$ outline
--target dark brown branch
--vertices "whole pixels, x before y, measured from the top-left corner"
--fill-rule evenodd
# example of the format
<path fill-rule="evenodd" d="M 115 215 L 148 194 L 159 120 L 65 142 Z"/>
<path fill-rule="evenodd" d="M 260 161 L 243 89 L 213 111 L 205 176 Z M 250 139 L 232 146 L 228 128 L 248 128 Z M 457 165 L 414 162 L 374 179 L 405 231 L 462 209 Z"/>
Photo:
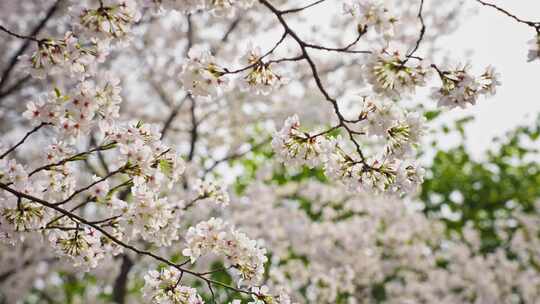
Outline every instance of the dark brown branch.
<path fill-rule="evenodd" d="M 121 215 L 117 215 L 115 216 L 114 216 L 104 219 L 93 221 L 91 222 L 94 224 L 102 224 L 106 223 L 109 224 L 111 223 L 107 223 L 113 221 L 121 217 Z"/>
<path fill-rule="evenodd" d="M 183 207 L 184 212 L 186 210 L 187 210 L 193 206 L 196 202 L 205 198 L 207 197 L 201 196 L 198 197 L 192 200 L 187 204 Z"/>
<path fill-rule="evenodd" d="M 187 95 L 178 105 L 174 107 L 174 108 L 169 115 L 163 126 L 162 130 L 161 131 L 161 140 L 163 140 L 170 129 L 172 125 L 173 122 L 179 113 L 183 105 L 188 98 Z"/>
<path fill-rule="evenodd" d="M 113 298 L 114 303 L 120 304 L 124 304 L 127 290 L 128 276 L 130 271 L 134 264 L 133 262 L 127 254 L 122 254 L 122 262 L 119 274 L 115 280 L 114 285 L 112 298 Z"/>
<path fill-rule="evenodd" d="M 188 13 L 187 20 L 188 29 L 187 34 L 187 43 L 185 51 L 186 56 L 192 47 L 194 42 L 194 28 L 192 20 L 192 15 Z"/>
<path fill-rule="evenodd" d="M 8 87 L 5 91 L 1 91 L 0 94 L 0 100 L 7 96 L 12 94 L 22 88 L 22 86 L 32 78 L 30 75 L 26 75 L 15 82 L 15 83 Z"/>
<path fill-rule="evenodd" d="M 39 172 L 44 170 L 48 170 L 55 167 L 60 166 L 68 162 L 79 160 L 83 157 L 97 151 L 101 151 L 111 149 L 111 147 L 115 144 L 114 142 L 109 144 L 100 146 L 87 151 L 76 154 L 72 156 L 59 161 L 55 163 L 53 163 L 39 167 L 35 169 L 29 173 L 29 177 Z"/>
<path fill-rule="evenodd" d="M 101 151 L 97 151 L 98 159 L 101 165 L 107 174 L 111 172 L 110 171 L 109 168 Z M 95 137 L 92 134 L 90 140 L 91 145 L 96 146 L 97 144 Z"/>
<path fill-rule="evenodd" d="M 484 6 L 492 7 L 493 8 L 520 23 L 525 24 L 531 27 L 535 28 L 535 29 L 539 34 L 540 32 L 540 22 L 536 22 L 524 20 L 520 18 L 506 10 L 496 5 L 480 0 L 476 0 L 476 1 Z"/>
<path fill-rule="evenodd" d="M 274 52 L 285 39 L 287 35 L 287 31 L 286 33 L 285 31 L 281 37 L 269 51 L 264 54 L 255 62 L 245 67 L 235 70 L 231 71 L 225 68 L 224 70 L 224 74 L 233 74 L 242 72 L 255 67 L 261 64 L 263 59 L 265 58 Z"/>
<path fill-rule="evenodd" d="M 405 63 L 409 57 L 410 59 L 418 49 L 424 37 L 426 30 L 426 26 L 422 15 L 423 11 L 424 4 L 424 0 L 420 0 L 420 6 L 419 11 L 417 16 L 421 23 L 421 28 L 419 36 L 414 47 L 411 51 L 407 56 L 407 59 L 405 59 Z"/>
<path fill-rule="evenodd" d="M 54 204 L 57 205 L 62 205 L 68 202 L 74 198 L 76 196 L 81 193 L 86 191 L 96 185 L 106 180 L 115 175 L 123 172 L 129 169 L 130 169 L 130 167 L 124 166 L 116 170 L 111 172 L 105 176 L 93 182 L 88 185 L 73 192 L 69 197 L 64 200 Z"/>
<path fill-rule="evenodd" d="M 196 103 L 194 98 L 190 95 L 188 97 L 191 102 L 190 112 L 191 114 L 191 119 L 192 127 L 190 133 L 190 148 L 187 159 L 190 163 L 193 159 L 195 154 L 196 144 L 196 143 L 198 139 L 198 124 L 195 112 L 196 107 Z"/>
<path fill-rule="evenodd" d="M 41 124 L 37 126 L 26 134 L 20 141 L 1 155 L 0 154 L 0 159 L 2 159 L 14 151 L 25 142 L 27 138 L 40 129 L 46 125 L 49 125 L 46 123 L 41 123 Z"/>
<path fill-rule="evenodd" d="M 227 271 L 229 269 L 233 267 L 231 266 L 227 267 L 221 267 L 217 269 L 212 270 L 205 272 L 200 273 L 198 274 L 203 275 L 214 274 L 215 273 Z"/>
<path fill-rule="evenodd" d="M 41 41 L 32 36 L 28 36 L 20 34 L 18 34 L 12 31 L 1 25 L 0 26 L 0 30 L 12 36 L 20 39 L 33 41 L 38 43 Z"/>
<path fill-rule="evenodd" d="M 340 111 L 337 101 L 331 97 L 324 87 L 316 65 L 307 51 L 308 45 L 292 30 L 283 17 L 283 13 L 276 8 L 266 0 L 259 0 L 259 2 L 268 8 L 271 12 L 275 14 L 285 31 L 285 35 L 291 36 L 297 43 L 301 50 L 303 58 L 307 61 L 312 72 L 313 77 L 318 88 L 325 98 L 325 99 L 331 103 L 338 118 L 341 126 L 347 131 L 349 138 L 354 145 L 362 163 L 367 167 L 369 167 L 365 160 L 365 158 L 359 144 L 355 138 L 353 130 L 346 124 L 351 121 L 346 119 Z"/>
<path fill-rule="evenodd" d="M 221 40 L 222 44 L 223 43 L 227 42 L 230 36 L 238 26 L 243 18 L 239 17 L 232 22 L 228 29 L 225 33 Z"/>
<path fill-rule="evenodd" d="M 85 200 L 69 210 L 69 212 L 73 212 L 77 210 L 91 202 L 92 201 L 89 197 L 89 199 Z M 65 215 L 60 215 L 53 219 L 48 222 L 45 226 L 46 229 L 56 222 L 61 219 L 65 217 Z"/>
<path fill-rule="evenodd" d="M 327 0 L 319 0 L 312 3 L 303 7 L 292 9 L 284 10 L 280 12 L 283 14 L 287 14 L 300 12 L 307 9 L 317 5 Z"/>
<path fill-rule="evenodd" d="M 41 257 L 41 258 L 33 260 L 27 260 L 22 264 L 13 268 L 2 273 L 0 273 L 0 284 L 4 282 L 6 280 L 11 276 L 24 269 L 25 268 L 29 267 L 38 263 L 41 262 L 53 263 L 56 259 L 57 258 L 49 257 Z"/>
<path fill-rule="evenodd" d="M 355 45 L 356 45 L 363 36 L 367 31 L 367 27 L 358 33 L 358 35 L 354 41 L 353 41 L 344 47 L 340 48 L 334 48 L 317 45 L 306 43 L 304 43 L 306 47 L 319 50 L 334 52 L 350 53 L 357 54 L 369 54 L 373 53 L 371 51 L 357 50 L 349 50 Z"/>
<path fill-rule="evenodd" d="M 207 281 L 208 282 L 206 282 L 212 297 L 212 303 L 216 304 L 215 298 L 215 294 L 213 289 L 211 283 Z"/>
<path fill-rule="evenodd" d="M 181 108 L 186 100 L 189 99 L 187 95 L 171 112 L 165 122 L 163 127 L 161 131 L 161 138 L 163 141 L 173 122 L 179 113 Z M 187 24 L 188 28 L 187 33 L 187 43 L 185 51 L 185 56 L 188 56 L 190 49 L 193 48 L 195 31 L 192 19 L 192 15 L 190 13 L 187 18 Z M 167 95 L 159 84 L 152 82 L 153 87 L 158 93 L 163 100 L 164 101 L 171 106 L 173 105 L 173 102 L 169 99 Z"/>

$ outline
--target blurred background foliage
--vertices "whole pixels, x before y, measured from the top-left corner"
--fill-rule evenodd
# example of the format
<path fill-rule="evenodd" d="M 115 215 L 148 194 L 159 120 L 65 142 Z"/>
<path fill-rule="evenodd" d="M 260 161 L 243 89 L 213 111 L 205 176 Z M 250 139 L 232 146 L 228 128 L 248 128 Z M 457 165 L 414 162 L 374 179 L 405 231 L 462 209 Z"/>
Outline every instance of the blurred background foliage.
<path fill-rule="evenodd" d="M 435 152 L 430 165 L 426 167 L 426 177 L 420 193 L 420 199 L 425 205 L 425 212 L 429 215 L 439 217 L 444 220 L 449 230 L 460 231 L 468 221 L 481 232 L 484 250 L 489 250 L 499 245 L 499 241 L 495 236 L 494 232 L 498 221 L 508 218 L 513 210 L 519 209 L 528 212 L 532 211 L 535 203 L 540 197 L 540 114 L 532 125 L 519 126 L 509 132 L 505 136 L 493 139 L 493 144 L 481 157 L 473 157 L 465 145 L 468 139 L 464 126 L 473 120 L 469 117 L 458 120 L 452 125 L 442 125 L 442 133 L 457 133 L 460 139 L 457 145 L 449 149 L 439 149 L 437 139 L 432 142 Z"/>

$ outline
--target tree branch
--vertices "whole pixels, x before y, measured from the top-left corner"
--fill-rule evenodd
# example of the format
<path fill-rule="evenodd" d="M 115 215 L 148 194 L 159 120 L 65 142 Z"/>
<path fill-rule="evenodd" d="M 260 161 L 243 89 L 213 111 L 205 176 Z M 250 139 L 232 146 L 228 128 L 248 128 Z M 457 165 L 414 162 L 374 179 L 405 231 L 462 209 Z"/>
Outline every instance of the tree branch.
<path fill-rule="evenodd" d="M 422 15 L 423 11 L 424 4 L 424 0 L 420 0 L 420 6 L 419 11 L 417 16 L 421 23 L 421 28 L 418 40 L 417 40 L 415 45 L 413 49 L 409 53 L 406 57 L 405 62 L 414 55 L 414 54 L 418 49 L 424 37 L 426 30 L 426 26 Z"/>
<path fill-rule="evenodd" d="M 127 290 L 128 276 L 131 269 L 134 265 L 133 261 L 130 258 L 127 254 L 122 254 L 122 263 L 120 268 L 120 272 L 116 279 L 114 283 L 113 293 L 112 297 L 114 302 L 118 304 L 124 304 Z"/>
<path fill-rule="evenodd" d="M 2 159 L 14 151 L 25 142 L 27 138 L 40 129 L 46 125 L 49 125 L 46 123 L 41 123 L 41 124 L 37 126 L 26 134 L 20 141 L 1 155 L 0 154 L 0 159 Z"/>
<path fill-rule="evenodd" d="M 82 217 L 66 210 L 55 204 L 25 193 L 20 192 L 0 182 L 0 188 L 10 193 L 19 198 L 23 198 L 37 203 L 54 210 L 64 215 L 77 223 L 83 224 L 93 228 L 101 233 L 113 242 L 122 247 L 141 255 L 150 257 L 157 261 L 164 263 L 164 264 L 175 268 L 181 271 L 191 275 L 208 284 L 216 285 L 241 293 L 249 295 L 256 294 L 250 291 L 242 289 L 217 281 L 207 278 L 202 274 L 183 267 L 189 260 L 181 264 L 177 264 L 163 257 L 157 255 L 152 252 L 135 247 L 132 245 L 128 244 L 114 236 L 102 227 L 93 223 Z"/>
<path fill-rule="evenodd" d="M 302 52 L 302 56 L 308 63 L 312 72 L 313 77 L 318 88 L 328 102 L 329 101 L 332 105 L 335 113 L 340 122 L 340 126 L 346 130 L 352 143 L 353 143 L 360 158 L 360 162 L 365 166 L 369 168 L 370 166 L 366 163 L 365 158 L 359 144 L 355 138 L 355 134 L 347 124 L 350 121 L 344 118 L 343 114 L 340 112 L 337 100 L 331 97 L 324 87 L 316 65 L 307 51 L 307 49 L 310 45 L 306 43 L 292 30 L 283 17 L 283 13 L 276 8 L 266 0 L 259 0 L 259 2 L 268 8 L 278 19 L 285 31 L 285 35 L 289 35 L 296 41 Z"/>
<path fill-rule="evenodd" d="M 506 10 L 498 6 L 491 3 L 488 3 L 484 1 L 480 0 L 476 0 L 476 1 L 484 6 L 492 7 L 493 8 L 520 23 L 525 24 L 531 27 L 535 28 L 535 29 L 539 34 L 540 32 L 540 22 L 536 22 L 524 20 L 520 18 Z"/>
<path fill-rule="evenodd" d="M 34 37 L 45 27 L 45 25 L 57 10 L 61 1 L 64 0 L 58 0 L 50 7 L 45 16 L 38 25 L 34 28 L 29 36 L 24 36 L 18 37 L 26 40 L 13 56 L 9 62 L 7 67 L 0 78 L 0 93 L 7 82 L 11 73 L 13 69 L 17 63 L 19 56 L 23 54 L 30 45 L 31 42 L 38 42 L 40 41 Z M 4 27 L 3 30 L 9 33 Z"/>

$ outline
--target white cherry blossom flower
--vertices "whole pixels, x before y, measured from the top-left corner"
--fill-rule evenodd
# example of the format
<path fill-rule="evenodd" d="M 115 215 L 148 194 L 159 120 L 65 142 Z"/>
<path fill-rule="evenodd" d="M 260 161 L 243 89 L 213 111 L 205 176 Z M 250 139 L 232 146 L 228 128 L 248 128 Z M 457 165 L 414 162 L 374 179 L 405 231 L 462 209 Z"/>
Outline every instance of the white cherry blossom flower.
<path fill-rule="evenodd" d="M 144 277 L 145 283 L 143 290 L 143 293 L 146 300 L 153 304 L 203 304 L 204 302 L 195 288 L 180 285 L 181 274 L 180 271 L 172 267 L 168 267 L 159 272 L 154 270 L 149 271 Z"/>
<path fill-rule="evenodd" d="M 394 34 L 394 28 L 398 18 L 395 18 L 384 4 L 383 0 L 355 0 L 344 4 L 344 11 L 348 14 L 350 14 L 356 18 L 361 28 L 369 28 L 373 27 L 377 33 L 382 34 L 388 38 L 392 37 Z"/>
<path fill-rule="evenodd" d="M 197 51 L 192 49 L 189 54 L 180 74 L 180 80 L 185 90 L 194 96 L 213 98 L 218 97 L 227 86 L 228 81 L 220 67 L 215 62 L 214 58 L 209 51 Z"/>

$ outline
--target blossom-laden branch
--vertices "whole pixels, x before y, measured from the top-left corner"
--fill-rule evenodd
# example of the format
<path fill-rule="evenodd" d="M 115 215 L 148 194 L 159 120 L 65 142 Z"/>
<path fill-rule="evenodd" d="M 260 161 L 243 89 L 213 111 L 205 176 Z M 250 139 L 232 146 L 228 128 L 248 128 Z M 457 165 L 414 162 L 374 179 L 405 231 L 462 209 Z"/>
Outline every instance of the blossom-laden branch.
<path fill-rule="evenodd" d="M 69 162 L 79 161 L 85 159 L 89 155 L 95 152 L 99 152 L 108 150 L 112 149 L 116 147 L 115 141 L 110 143 L 93 148 L 87 151 L 81 152 L 62 159 L 56 162 L 41 166 L 33 170 L 29 174 L 29 176 L 33 176 L 33 175 L 45 170 L 50 170 L 63 165 Z"/>
<path fill-rule="evenodd" d="M 422 132 L 421 120 L 411 121 L 387 130 L 391 144 L 386 149 L 388 153 L 383 161 L 374 161 L 369 164 L 356 136 L 366 134 L 355 129 L 348 124 L 357 124 L 366 120 L 369 112 L 383 111 L 388 106 L 376 107 L 362 112 L 357 119 L 351 120 L 345 118 L 340 109 L 337 100 L 331 97 L 322 82 L 317 66 L 306 49 L 311 48 L 328 51 L 349 52 L 349 48 L 357 42 L 367 30 L 367 25 L 360 27 L 359 36 L 353 43 L 342 49 L 334 49 L 314 46 L 303 41 L 283 17 L 284 13 L 265 0 L 258 1 L 267 8 L 275 15 L 285 32 L 289 36 L 296 42 L 300 49 L 302 58 L 308 63 L 317 87 L 327 101 L 331 103 L 339 122 L 339 125 L 319 134 L 324 135 L 339 128 L 343 129 L 354 146 L 359 159 L 357 160 L 349 155 L 332 139 L 326 139 L 321 136 L 302 135 L 299 131 L 299 124 L 297 116 L 289 120 L 273 141 L 273 146 L 282 160 L 287 162 L 291 161 L 295 164 L 304 164 L 311 166 L 324 165 L 328 175 L 344 180 L 354 189 L 371 188 L 385 191 L 389 190 L 399 192 L 414 188 L 422 180 L 420 172 L 413 164 L 387 161 L 389 159 L 397 159 L 395 155 L 403 155 L 403 146 L 408 145 L 406 141 L 413 142 L 417 135 L 411 136 L 415 132 Z M 410 68 L 406 68 L 411 77 L 412 87 L 423 81 L 422 76 L 425 72 L 416 72 Z M 398 65 L 397 70 L 405 69 L 406 59 L 397 58 Z M 381 80 L 385 81 L 384 75 L 376 75 L 373 85 L 377 85 Z M 383 84 L 382 91 L 386 91 L 394 85 L 391 84 Z M 386 71 L 378 72 L 375 66 L 370 72 L 381 73 Z M 411 73 L 420 74 L 420 79 L 416 80 L 417 76 Z M 377 135 L 378 131 L 372 134 Z"/>
<path fill-rule="evenodd" d="M 221 211 L 230 204 L 229 189 L 211 174 L 220 164 L 241 158 L 267 144 L 270 140 L 255 141 L 251 148 L 214 159 L 205 145 L 208 113 L 199 114 L 210 107 L 220 108 L 228 99 L 226 95 L 234 85 L 248 96 L 268 96 L 284 88 L 289 80 L 282 66 L 305 63 L 318 92 L 331 107 L 332 122 L 324 129 L 307 130 L 296 115 L 289 117 L 271 141 L 277 159 L 291 166 L 321 167 L 330 181 L 345 185 L 356 194 L 388 192 L 400 195 L 414 193 L 422 180 L 423 169 L 415 162 L 416 148 L 426 130 L 422 114 L 404 110 L 398 103 L 401 98 L 414 96 L 416 88 L 424 86 L 431 71 L 435 70 L 441 82 L 433 95 L 440 105 L 450 108 L 475 104 L 478 97 L 493 94 L 498 83 L 497 75 L 491 68 L 475 77 L 466 65 L 447 69 L 436 65 L 425 66 L 422 58 L 414 55 L 423 41 L 426 29 L 421 1 L 417 16 L 422 26 L 418 39 L 411 51 L 403 55 L 389 47 L 367 51 L 355 48 L 371 31 L 390 44 L 399 20 L 381 1 L 357 1 L 345 6 L 345 15 L 355 22 L 356 38 L 342 46 L 331 47 L 304 40 L 288 18 L 325 2 L 320 0 L 296 8 L 279 9 L 268 0 L 192 1 L 146 1 L 142 10 L 138 2 L 129 0 L 102 0 L 77 3 L 69 6 L 71 25 L 64 35 L 42 39 L 16 34 L 4 28 L 0 29 L 15 37 L 38 43 L 34 53 L 20 57 L 21 66 L 34 78 L 52 80 L 70 78 L 68 83 L 59 82 L 50 93 L 27 103 L 27 110 L 23 115 L 35 128 L 0 156 L 0 239 L 16 244 L 32 233 L 40 232 L 58 257 L 68 257 L 74 266 L 90 271 L 107 256 L 122 256 L 122 265 L 113 296 L 120 303 L 124 299 L 128 273 L 134 261 L 128 254 L 132 252 L 163 266 L 146 274 L 143 294 L 149 303 L 201 304 L 203 299 L 195 288 L 181 285 L 185 273 L 206 284 L 214 302 L 219 295 L 214 288 L 220 287 L 252 297 L 255 304 L 290 303 L 288 295 L 259 285 L 275 273 L 266 274 L 268 251 L 238 228 L 233 215 L 230 221 L 215 217 L 194 223 L 187 216 L 212 202 L 208 208 L 213 216 L 235 214 Z M 158 126 L 124 119 L 128 114 L 119 112 L 122 99 L 120 80 L 112 74 L 101 72 L 110 53 L 120 54 L 137 36 L 131 30 L 144 27 L 143 15 L 148 7 L 185 13 L 187 24 L 179 69 L 169 74 L 182 86 L 181 95 L 167 90 L 160 80 L 152 79 L 151 85 L 170 110 Z M 240 59 L 240 68 L 229 68 L 220 63 L 219 47 L 205 49 L 195 45 L 199 37 L 198 16 L 205 11 L 216 16 L 235 18 L 214 42 L 224 44 L 236 36 L 235 29 L 244 30 L 238 23 L 251 21 L 247 10 L 259 9 L 262 16 L 268 15 L 283 33 L 266 53 L 251 44 Z M 361 97 L 350 117 L 337 94 L 323 83 L 327 70 L 318 65 L 314 52 L 352 56 L 366 55 L 358 70 L 364 76 L 374 94 Z M 44 160 L 31 170 L 21 160 L 7 157 L 45 124 L 50 129 L 51 145 L 43 149 Z M 184 159 L 162 141 L 183 109 L 184 103 L 189 103 L 186 119 L 187 140 L 170 139 L 186 153 Z M 134 245 L 138 241 L 160 248 L 179 245 L 186 260 L 182 262 Z M 204 256 L 219 256 L 225 267 L 199 272 L 186 265 L 199 261 Z M 95 155 L 105 172 L 79 172 L 78 160 L 91 167 Z M 231 275 L 236 286 L 211 279 L 210 275 L 224 271 Z M 273 57 L 289 41 L 293 43 L 295 56 Z M 314 278 L 311 286 L 329 286 L 324 278 Z M 253 205 L 253 209 L 273 207 L 273 203 Z M 364 211 L 354 210 L 348 215 L 355 216 Z M 285 218 L 297 211 L 286 210 Z M 86 215 L 87 208 L 92 210 L 92 218 Z M 192 184 L 194 176 L 204 177 Z M 80 153 L 81 146 L 92 147 Z M 271 217 L 272 212 L 257 212 Z M 345 273 L 336 267 L 331 272 Z M 342 293 L 354 295 L 354 289 Z M 270 254 L 280 255 L 278 248 Z M 305 291 L 313 296 L 313 289 Z"/>
<path fill-rule="evenodd" d="M 205 283 L 218 285 L 240 293 L 252 294 L 252 292 L 234 287 L 208 278 L 204 275 L 207 273 L 200 273 L 181 267 L 187 263 L 177 264 L 163 257 L 157 255 L 149 251 L 143 250 L 128 244 L 117 238 L 101 226 L 91 222 L 82 217 L 75 214 L 58 206 L 58 204 L 48 202 L 39 198 L 18 191 L 0 182 L 0 188 L 12 194 L 18 198 L 27 200 L 37 203 L 54 210 L 67 217 L 77 223 L 83 224 L 88 226 L 99 232 L 116 244 L 137 254 L 150 257 L 171 267 L 183 273 L 186 273 L 204 281 Z"/>
<path fill-rule="evenodd" d="M 140 249 L 128 244 L 128 240 L 139 236 L 150 242 L 167 246 L 180 237 L 176 232 L 181 211 L 190 207 L 180 202 L 168 202 L 161 194 L 178 180 L 183 171 L 183 162 L 158 140 L 163 136 L 155 130 L 140 123 L 116 123 L 120 100 L 118 81 L 109 76 L 96 78 L 96 82 L 88 79 L 94 76 L 96 66 L 90 63 L 105 53 L 102 48 L 113 40 L 126 38 L 129 25 L 138 20 L 137 14 L 128 3 L 113 4 L 101 2 L 98 9 L 84 9 L 78 17 L 84 28 L 82 32 L 67 33 L 64 39 L 46 39 L 38 44 L 39 51 L 24 61 L 37 78 L 71 69 L 82 77 L 76 89 L 64 92 L 57 88 L 37 102 L 30 102 L 23 116 L 38 126 L 50 125 L 58 140 L 48 148 L 47 163 L 29 172 L 14 160 L 1 160 L 0 165 L 0 186 L 16 198 L 1 192 L 3 237 L 13 242 L 27 233 L 41 229 L 47 233 L 52 246 L 59 255 L 69 257 L 77 267 L 94 268 L 109 250 L 118 255 L 125 249 L 153 258 L 181 272 L 193 275 L 204 281 L 208 287 L 219 286 L 257 297 L 257 293 L 225 284 L 206 277 L 207 272 L 200 274 L 184 267 L 186 263 L 176 264 L 147 250 Z M 234 229 L 229 228 L 229 239 L 211 245 L 210 251 L 224 254 L 240 280 L 253 285 L 261 279 L 266 260 L 265 251 L 259 245 Z M 73 163 L 86 159 L 89 155 L 113 148 L 120 153 L 110 171 L 102 154 L 97 156 L 108 173 L 103 177 L 93 176 L 93 182 L 77 189 L 73 173 Z M 90 220 L 73 212 L 92 202 L 107 205 L 111 215 L 99 220 Z M 70 143 L 97 130 L 103 144 L 84 152 L 74 154 Z M 212 198 L 224 206 L 228 203 L 228 196 L 219 185 L 205 183 L 201 186 L 199 197 L 193 201 Z M 165 296 L 179 300 L 187 288 L 179 285 L 180 277 L 172 289 L 150 289 L 146 292 L 153 302 L 165 292 Z M 193 127 L 188 161 L 194 158 L 199 123 L 195 115 L 195 99 L 188 95 L 192 105 L 191 110 Z M 92 193 L 90 197 L 69 210 L 63 207 L 88 191 Z M 115 192 L 124 187 L 132 191 L 133 199 L 128 205 L 123 194 L 117 196 Z M 111 189 L 108 182 L 121 174 L 130 178 Z M 5 154 L 12 152 L 40 128 L 36 128 Z M 43 182 L 51 186 L 45 191 L 40 190 Z M 190 256 L 193 264 L 200 254 Z M 92 42 L 88 44 L 79 41 L 88 38 Z M 128 226 L 132 226 L 127 236 L 124 231 Z M 108 22 L 107 28 L 100 25 L 102 21 Z M 200 296 L 192 295 L 192 299 L 199 300 Z M 147 280 L 147 287 L 153 283 Z M 112 29 L 111 22 L 117 23 Z M 94 144 L 99 141 L 93 137 Z"/>

